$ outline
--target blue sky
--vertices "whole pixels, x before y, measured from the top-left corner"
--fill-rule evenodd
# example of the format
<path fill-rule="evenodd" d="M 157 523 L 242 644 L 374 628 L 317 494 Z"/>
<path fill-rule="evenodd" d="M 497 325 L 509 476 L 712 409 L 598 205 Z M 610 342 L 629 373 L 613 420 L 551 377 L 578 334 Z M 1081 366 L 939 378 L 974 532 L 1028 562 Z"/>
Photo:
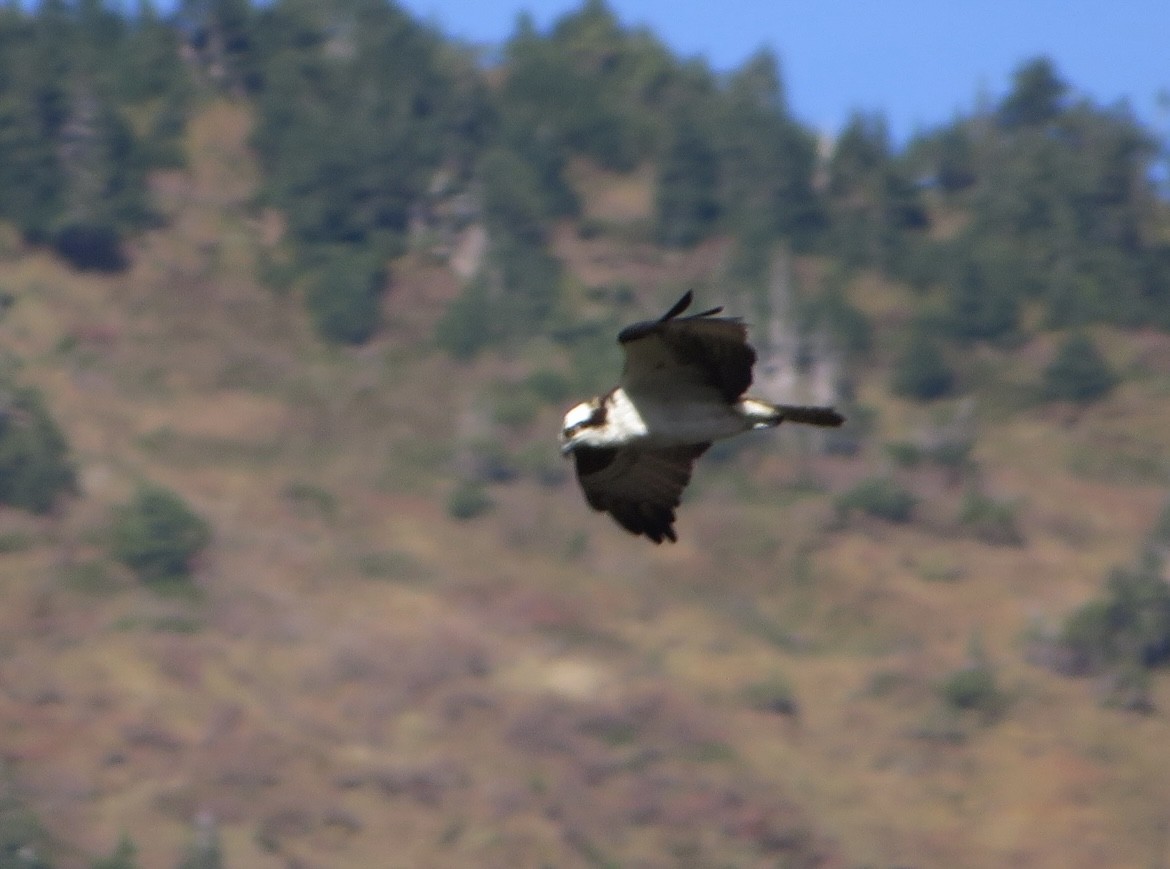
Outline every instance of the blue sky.
<path fill-rule="evenodd" d="M 1012 71 L 1024 60 L 1045 53 L 1077 91 L 1106 104 L 1126 98 L 1142 120 L 1166 140 L 1170 131 L 1170 110 L 1160 106 L 1159 94 L 1170 94 L 1170 0 L 972 0 L 956 3 L 917 0 L 607 0 L 625 25 L 646 25 L 681 56 L 704 56 L 716 70 L 732 69 L 762 45 L 770 46 L 779 57 L 790 105 L 799 119 L 819 130 L 837 132 L 854 109 L 884 111 L 896 140 L 903 141 L 916 130 L 935 126 L 972 109 L 981 95 L 996 100 L 1009 86 Z M 520 9 L 530 11 L 540 29 L 581 4 L 575 0 L 400 0 L 404 6 L 450 35 L 475 42 L 498 43 L 510 36 Z"/>

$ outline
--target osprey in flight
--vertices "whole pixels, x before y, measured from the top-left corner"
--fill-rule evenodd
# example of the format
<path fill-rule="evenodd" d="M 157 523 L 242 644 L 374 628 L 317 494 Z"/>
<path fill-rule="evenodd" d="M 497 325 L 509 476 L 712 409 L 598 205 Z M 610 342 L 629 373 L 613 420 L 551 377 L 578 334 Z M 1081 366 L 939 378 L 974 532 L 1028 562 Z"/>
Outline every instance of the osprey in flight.
<path fill-rule="evenodd" d="M 774 404 L 743 395 L 751 383 L 756 352 L 746 341 L 746 328 L 739 318 L 718 317 L 722 307 L 683 317 L 693 298 L 689 291 L 658 320 L 637 323 L 622 330 L 617 338 L 626 355 L 620 384 L 606 394 L 577 405 L 566 413 L 560 438 L 562 454 L 574 456 L 577 476 L 589 506 L 610 514 L 624 529 L 657 542 L 677 540 L 673 525 L 681 494 L 690 479 L 693 462 L 717 440 L 755 429 L 774 427 L 785 421 L 828 427 L 840 426 L 845 419 L 832 408 Z"/>

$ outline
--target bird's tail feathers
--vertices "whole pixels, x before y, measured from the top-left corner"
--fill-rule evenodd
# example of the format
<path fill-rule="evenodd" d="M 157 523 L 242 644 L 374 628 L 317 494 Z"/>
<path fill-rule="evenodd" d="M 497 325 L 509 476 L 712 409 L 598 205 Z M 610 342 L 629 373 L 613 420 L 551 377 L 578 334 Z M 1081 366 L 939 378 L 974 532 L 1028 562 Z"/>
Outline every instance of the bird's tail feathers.
<path fill-rule="evenodd" d="M 782 422 L 793 422 L 822 427 L 839 427 L 846 419 L 832 407 L 818 406 L 776 405 L 775 408 L 778 413 L 777 425 Z"/>
<path fill-rule="evenodd" d="M 784 422 L 792 422 L 823 427 L 839 427 L 846 419 L 832 407 L 773 404 L 754 399 L 743 399 L 740 403 L 741 410 L 753 424 L 752 428 L 768 428 L 777 426 Z"/>

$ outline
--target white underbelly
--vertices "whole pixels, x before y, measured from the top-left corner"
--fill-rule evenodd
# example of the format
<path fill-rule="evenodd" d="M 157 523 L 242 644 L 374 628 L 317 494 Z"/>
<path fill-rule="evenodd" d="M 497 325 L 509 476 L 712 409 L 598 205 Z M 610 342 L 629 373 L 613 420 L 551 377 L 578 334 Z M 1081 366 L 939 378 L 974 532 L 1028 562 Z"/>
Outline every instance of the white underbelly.
<path fill-rule="evenodd" d="M 664 445 L 704 443 L 729 437 L 741 433 L 749 427 L 743 416 L 721 401 L 656 400 L 640 396 L 635 401 L 620 392 L 615 397 L 615 410 L 630 429 L 649 442 Z"/>

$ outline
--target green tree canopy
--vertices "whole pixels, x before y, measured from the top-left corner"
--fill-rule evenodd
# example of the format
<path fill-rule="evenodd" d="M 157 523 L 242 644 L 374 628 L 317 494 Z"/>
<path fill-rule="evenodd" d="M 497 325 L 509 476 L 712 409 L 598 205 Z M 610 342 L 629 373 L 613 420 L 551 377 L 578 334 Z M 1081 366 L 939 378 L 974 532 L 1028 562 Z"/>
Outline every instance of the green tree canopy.
<path fill-rule="evenodd" d="M 828 208 L 831 227 L 830 246 L 850 266 L 875 266 L 894 272 L 905 257 L 911 234 L 927 227 L 928 218 L 916 186 L 908 176 L 906 167 L 893 154 L 885 119 L 880 114 L 854 114 L 836 142 L 828 166 Z"/>
<path fill-rule="evenodd" d="M 393 5 L 373 0 L 334 0 L 319 5 L 285 0 L 260 8 L 252 36 L 257 72 L 254 83 L 258 112 L 254 139 L 265 174 L 264 190 L 267 200 L 284 211 L 296 243 L 307 246 L 345 244 L 373 247 L 388 254 L 400 250 L 413 204 L 421 197 L 438 165 L 463 153 L 465 138 L 476 136 L 478 107 L 472 66 L 455 61 L 438 36 Z"/>
<path fill-rule="evenodd" d="M 944 207 L 959 209 L 968 217 L 963 231 L 948 243 L 948 256 L 933 257 L 933 272 L 924 282 L 947 280 L 948 262 L 974 260 L 1018 303 L 1026 299 L 1038 299 L 1049 326 L 1077 326 L 1096 321 L 1110 321 L 1125 325 L 1170 325 L 1170 245 L 1164 231 L 1167 219 L 1166 200 L 1157 190 L 1155 166 L 1161 152 L 1157 141 L 1124 104 L 1103 107 L 1075 94 L 1049 60 L 1041 58 L 1020 67 L 1012 90 L 989 115 L 964 118 L 917 141 L 910 150 L 914 169 L 938 187 Z"/>
<path fill-rule="evenodd" d="M 894 363 L 891 387 L 895 394 L 922 401 L 928 401 L 940 398 L 950 393 L 954 386 L 955 376 L 936 340 L 922 326 L 914 329 L 906 346 Z"/>
<path fill-rule="evenodd" d="M 676 64 L 666 49 L 646 31 L 626 29 L 602 0 L 586 0 L 579 9 L 562 16 L 547 35 L 538 34 L 529 17 L 522 17 L 506 48 L 506 78 L 500 96 L 500 109 L 506 117 L 530 130 L 539 129 L 566 152 L 587 155 L 609 168 L 627 171 L 658 150 L 663 131 L 662 118 Z"/>
<path fill-rule="evenodd" d="M 1069 85 L 1060 78 L 1051 60 L 1045 57 L 1039 57 L 1024 64 L 1014 72 L 1012 89 L 997 107 L 997 117 L 1000 125 L 1006 129 L 1040 126 L 1057 118 L 1061 113 L 1064 99 L 1069 89 Z"/>
<path fill-rule="evenodd" d="M 959 264 L 947 288 L 946 307 L 941 326 L 947 334 L 962 341 L 998 341 L 1010 336 L 1018 329 L 1020 297 L 1011 283 L 1003 279 L 1000 271 L 979 261 L 967 261 Z"/>
<path fill-rule="evenodd" d="M 318 333 L 328 341 L 339 344 L 362 344 L 375 332 L 378 321 L 380 296 L 386 279 L 385 271 L 371 254 L 343 246 L 328 255 L 324 264 L 313 277 L 307 292 L 307 304 Z"/>
<path fill-rule="evenodd" d="M 808 246 L 823 225 L 823 210 L 812 185 L 817 156 L 815 139 L 789 116 L 777 61 L 771 52 L 761 50 L 731 75 L 718 106 L 714 141 L 718 152 L 720 209 L 726 227 L 743 235 L 772 240 L 783 236 L 799 246 Z"/>
<path fill-rule="evenodd" d="M 1044 371 L 1043 382 L 1043 395 L 1050 400 L 1069 401 L 1081 404 L 1088 404 L 1107 396 L 1117 384 L 1117 377 L 1100 353 L 1092 339 L 1084 334 L 1078 333 L 1068 337 Z"/>
<path fill-rule="evenodd" d="M 660 242 L 667 246 L 682 247 L 694 244 L 712 231 L 720 215 L 717 157 L 712 142 L 695 118 L 681 115 L 674 128 L 672 139 L 659 165 L 656 196 L 657 232 Z"/>
<path fill-rule="evenodd" d="M 33 243 L 50 244 L 79 268 L 118 269 L 126 262 L 121 246 L 122 238 L 154 223 L 146 182 L 148 170 L 182 159 L 174 146 L 181 132 L 189 89 L 174 30 L 160 21 L 147 4 L 132 16 L 97 1 L 72 4 L 48 1 L 28 10 L 16 4 L 0 9 L 0 218 L 11 222 Z"/>

